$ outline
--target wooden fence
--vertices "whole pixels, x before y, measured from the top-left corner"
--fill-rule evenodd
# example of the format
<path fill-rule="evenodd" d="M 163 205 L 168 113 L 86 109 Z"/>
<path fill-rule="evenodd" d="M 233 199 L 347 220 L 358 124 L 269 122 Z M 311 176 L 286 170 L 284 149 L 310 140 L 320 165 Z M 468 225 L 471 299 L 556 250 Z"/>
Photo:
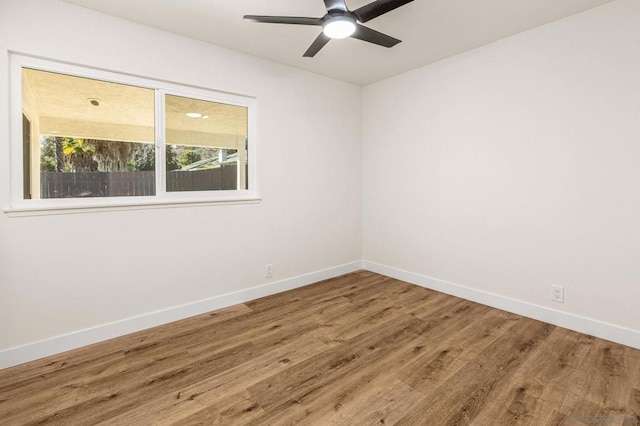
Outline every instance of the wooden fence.
<path fill-rule="evenodd" d="M 167 191 L 192 191 L 215 190 L 233 190 L 237 189 L 237 168 L 236 164 L 227 164 L 217 168 L 201 170 L 181 171 L 172 171 L 167 173 Z"/>
<path fill-rule="evenodd" d="M 111 197 L 134 196 L 150 196 L 156 193 L 154 171 L 135 171 L 127 172 L 41 172 L 41 198 Z M 237 186 L 237 168 L 235 164 L 229 164 L 213 169 L 182 171 L 171 171 L 167 173 L 167 191 L 235 190 Z"/>

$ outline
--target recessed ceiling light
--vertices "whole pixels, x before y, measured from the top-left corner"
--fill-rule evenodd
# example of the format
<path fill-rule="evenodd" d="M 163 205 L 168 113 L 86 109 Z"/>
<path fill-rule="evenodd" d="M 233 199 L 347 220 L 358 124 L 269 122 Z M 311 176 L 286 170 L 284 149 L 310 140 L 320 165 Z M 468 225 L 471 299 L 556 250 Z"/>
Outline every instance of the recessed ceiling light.
<path fill-rule="evenodd" d="M 100 99 L 94 98 L 88 98 L 87 100 L 91 105 L 96 106 L 100 106 L 100 105 L 102 101 Z"/>
<path fill-rule="evenodd" d="M 193 119 L 201 118 L 202 116 L 202 114 L 194 112 L 188 112 L 190 113 L 186 113 L 186 116 L 190 118 L 195 118 Z"/>
<path fill-rule="evenodd" d="M 208 115 L 204 115 L 203 114 L 202 119 L 207 119 L 210 117 Z"/>

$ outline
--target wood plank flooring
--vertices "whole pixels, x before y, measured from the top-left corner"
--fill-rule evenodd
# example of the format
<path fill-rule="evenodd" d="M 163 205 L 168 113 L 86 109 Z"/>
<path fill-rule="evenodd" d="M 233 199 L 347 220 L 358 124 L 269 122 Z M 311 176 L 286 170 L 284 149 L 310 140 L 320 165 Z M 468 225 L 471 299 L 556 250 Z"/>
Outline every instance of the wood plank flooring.
<path fill-rule="evenodd" d="M 245 425 L 631 425 L 640 426 L 640 351 L 429 290 L 366 271 L 359 272 L 144 331 L 0 371 L 0 424 L 5 425 Z"/>

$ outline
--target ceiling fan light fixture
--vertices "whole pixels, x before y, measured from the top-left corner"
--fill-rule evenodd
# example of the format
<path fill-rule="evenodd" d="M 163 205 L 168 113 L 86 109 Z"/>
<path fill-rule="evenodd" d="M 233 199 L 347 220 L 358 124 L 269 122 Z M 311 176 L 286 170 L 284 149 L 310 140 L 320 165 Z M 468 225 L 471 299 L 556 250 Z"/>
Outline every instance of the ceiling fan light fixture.
<path fill-rule="evenodd" d="M 356 24 L 355 19 L 350 16 L 343 15 L 341 16 L 335 16 L 327 20 L 323 25 L 323 31 L 326 36 L 333 39 L 341 39 L 346 38 L 350 36 L 355 32 L 356 28 Z"/>
<path fill-rule="evenodd" d="M 278 16 L 244 15 L 244 20 L 261 23 L 315 26 L 322 26 L 323 30 L 304 53 L 302 57 L 313 57 L 332 39 L 343 39 L 349 37 L 388 48 L 392 47 L 401 42 L 400 40 L 359 24 L 364 23 L 413 1 L 414 0 L 374 0 L 353 11 L 349 10 L 344 0 L 323 0 L 327 13 L 321 17 Z"/>

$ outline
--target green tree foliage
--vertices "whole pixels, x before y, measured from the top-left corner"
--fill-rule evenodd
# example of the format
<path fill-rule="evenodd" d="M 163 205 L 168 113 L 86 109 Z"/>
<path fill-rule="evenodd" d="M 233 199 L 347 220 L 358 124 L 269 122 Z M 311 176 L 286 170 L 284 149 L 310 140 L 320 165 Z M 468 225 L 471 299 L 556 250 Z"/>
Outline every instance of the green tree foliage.
<path fill-rule="evenodd" d="M 151 171 L 155 170 L 155 145 L 151 144 L 135 144 L 131 157 L 131 159 L 128 164 L 128 170 L 133 171 Z M 166 161 L 167 171 L 175 170 L 181 167 L 178 161 L 176 151 L 169 146 L 166 146 Z"/>
<path fill-rule="evenodd" d="M 155 144 L 135 144 L 130 160 L 127 167 L 131 171 L 151 171 L 155 170 Z"/>
<path fill-rule="evenodd" d="M 138 144 L 127 142 L 121 142 L 98 140 L 90 139 L 86 141 L 94 148 L 93 158 L 98 163 L 98 171 L 111 172 L 126 171 L 135 148 Z"/>
<path fill-rule="evenodd" d="M 200 153 L 193 150 L 189 150 L 182 153 L 180 163 L 181 167 L 185 167 L 186 166 L 202 160 L 202 156 Z"/>
<path fill-rule="evenodd" d="M 78 138 L 43 136 L 40 141 L 40 171 L 47 172 L 76 172 L 99 171 L 109 172 L 155 170 L 155 148 L 154 144 L 110 141 Z"/>
<path fill-rule="evenodd" d="M 55 138 L 47 136 L 40 139 L 40 171 L 49 172 L 56 172 L 56 155 Z"/>
<path fill-rule="evenodd" d="M 65 163 L 63 143 L 63 139 L 59 137 L 54 137 L 55 155 L 55 165 L 56 163 L 55 171 L 60 172 L 64 171 L 65 167 Z"/>
<path fill-rule="evenodd" d="M 167 145 L 166 148 L 166 170 L 169 171 L 175 170 L 180 168 L 180 166 L 177 157 L 177 153 L 174 146 Z"/>
<path fill-rule="evenodd" d="M 63 138 L 63 151 L 69 167 L 72 172 L 87 172 L 97 170 L 97 162 L 93 159 L 96 149 L 92 143 L 80 138 Z"/>
<path fill-rule="evenodd" d="M 155 145 L 150 143 L 136 143 L 65 137 L 42 136 L 40 143 L 40 170 L 44 172 L 83 172 L 96 171 L 107 172 L 130 171 L 154 171 L 156 164 L 156 156 Z M 204 159 L 213 158 L 217 155 L 217 148 L 176 145 L 166 145 L 166 171 L 176 170 Z M 205 163 L 202 168 L 212 167 Z"/>

